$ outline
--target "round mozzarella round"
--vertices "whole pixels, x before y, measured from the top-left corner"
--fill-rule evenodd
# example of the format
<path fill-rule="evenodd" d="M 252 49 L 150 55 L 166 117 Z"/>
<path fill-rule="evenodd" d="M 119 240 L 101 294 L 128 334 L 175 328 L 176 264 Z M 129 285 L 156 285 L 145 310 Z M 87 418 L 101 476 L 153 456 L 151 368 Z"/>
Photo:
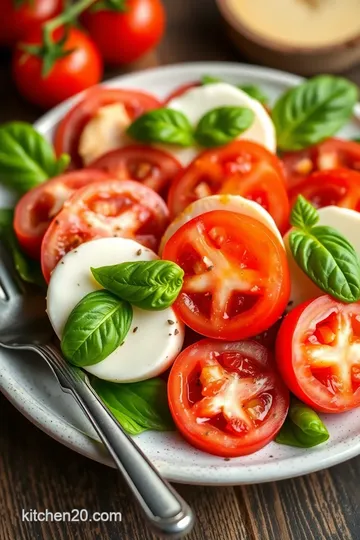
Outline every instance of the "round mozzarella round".
<path fill-rule="evenodd" d="M 338 231 L 352 244 L 360 257 L 360 214 L 353 210 L 331 206 L 318 209 L 319 219 L 318 225 L 325 226 L 330 226 Z M 288 258 L 289 268 L 291 279 L 291 290 L 289 310 L 306 301 L 324 294 L 324 292 L 314 284 L 300 268 L 293 257 L 289 245 L 289 240 L 290 230 L 284 237 L 284 242 Z"/>
<path fill-rule="evenodd" d="M 182 348 L 184 337 L 184 326 L 178 319 L 171 307 L 161 311 L 145 311 L 133 306 L 133 319 L 130 330 L 124 341 L 123 345 L 119 347 L 104 360 L 92 366 L 84 366 L 85 370 L 102 379 L 115 382 L 133 382 L 154 377 L 168 369 Z M 47 312 L 52 325 L 57 335 L 61 339 L 65 324 L 72 310 L 81 299 L 89 293 L 102 288 L 93 278 L 90 268 L 132 261 L 150 261 L 158 258 L 155 253 L 132 240 L 120 238 L 102 238 L 85 243 L 67 254 L 59 263 L 52 274 L 47 295 Z"/>
<path fill-rule="evenodd" d="M 241 90 L 234 86 L 229 84 L 220 82 L 193 88 L 182 95 L 171 100 L 165 107 L 182 112 L 189 120 L 191 124 L 195 127 L 203 116 L 210 111 L 216 108 L 227 106 L 244 107 L 251 109 L 254 114 L 254 122 L 247 130 L 238 137 L 239 139 L 244 138 L 255 142 L 265 147 L 272 152 L 276 152 L 276 141 L 275 128 L 269 115 L 260 103 Z M 202 149 L 198 147 L 181 148 L 170 145 L 161 145 L 162 148 L 173 155 L 186 167 L 198 154 Z"/>
<path fill-rule="evenodd" d="M 174 219 L 165 232 L 161 241 L 160 250 L 161 254 L 168 240 L 176 233 L 179 228 L 192 219 L 202 214 L 216 210 L 225 210 L 238 213 L 252 217 L 260 222 L 269 228 L 279 240 L 283 243 L 280 233 L 272 217 L 262 206 L 255 202 L 247 199 L 239 195 L 215 195 L 202 198 L 189 205 L 185 210 Z"/>

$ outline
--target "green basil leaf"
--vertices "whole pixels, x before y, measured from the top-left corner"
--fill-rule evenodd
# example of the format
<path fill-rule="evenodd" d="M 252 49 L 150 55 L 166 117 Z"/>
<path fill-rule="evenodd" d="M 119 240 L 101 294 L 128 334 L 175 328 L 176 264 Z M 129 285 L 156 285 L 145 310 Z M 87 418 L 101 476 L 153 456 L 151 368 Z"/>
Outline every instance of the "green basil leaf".
<path fill-rule="evenodd" d="M 240 84 L 242 85 L 237 85 L 237 89 L 238 88 L 249 95 L 249 96 L 258 101 L 264 105 L 268 104 L 268 98 L 262 91 L 259 87 L 254 85 L 248 84 Z M 215 84 L 213 83 L 225 82 L 221 78 L 205 75 L 201 79 L 202 85 Z"/>
<path fill-rule="evenodd" d="M 299 230 L 291 231 L 289 239 L 290 249 L 295 260 L 300 267 L 320 289 L 341 301 L 348 303 L 360 300 L 360 263 L 356 252 L 352 245 L 336 230 L 327 226 L 316 226 L 307 231 Z"/>
<path fill-rule="evenodd" d="M 195 132 L 195 137 L 198 143 L 205 147 L 214 147 L 223 145 L 232 141 L 251 126 L 255 117 L 253 111 L 247 108 L 239 107 L 226 106 L 213 109 L 203 116 L 200 120 Z"/>
<path fill-rule="evenodd" d="M 212 84 L 222 82 L 224 82 L 221 78 L 215 77 L 208 75 L 204 75 L 201 79 L 201 84 L 204 85 Z"/>
<path fill-rule="evenodd" d="M 290 222 L 293 227 L 297 227 L 301 229 L 305 229 L 313 227 L 319 220 L 319 216 L 317 211 L 315 207 L 310 203 L 301 195 L 299 195 L 294 206 L 293 206 L 290 217 Z"/>
<path fill-rule="evenodd" d="M 109 408 L 120 423 L 129 434 L 135 435 L 146 430 L 166 431 L 174 429 L 173 421 L 168 407 L 166 383 L 162 379 L 158 378 L 151 379 L 135 383 L 129 383 L 121 384 L 104 381 L 96 378 L 92 378 L 92 385 L 94 389 L 108 408 Z"/>
<path fill-rule="evenodd" d="M 287 418 L 276 438 L 276 442 L 287 445 L 304 448 L 310 448 L 325 442 L 329 439 L 329 434 L 324 424 L 315 411 L 298 400 L 294 398 L 292 398 Z"/>
<path fill-rule="evenodd" d="M 69 162 L 69 158 L 61 156 L 59 160 L 56 159 L 52 145 L 48 142 L 29 124 L 21 122 L 11 122 L 0 127 L 0 182 L 19 193 L 23 193 L 46 180 L 61 173 Z"/>
<path fill-rule="evenodd" d="M 121 298 L 142 309 L 149 310 L 163 310 L 170 306 L 176 299 L 182 287 L 184 272 L 179 266 L 172 262 L 161 260 L 149 261 L 127 262 L 116 265 L 97 268 L 91 268 L 93 275 L 98 283 L 111 292 Z"/>
<path fill-rule="evenodd" d="M 71 313 L 65 325 L 63 336 L 61 342 L 61 348 L 64 355 L 69 362 L 79 367 L 92 365 L 102 361 L 112 353 L 124 340 L 130 328 L 133 314 L 131 305 L 127 302 L 119 299 L 106 291 L 95 291 L 85 296 L 75 307 Z"/>
<path fill-rule="evenodd" d="M 319 75 L 288 91 L 276 102 L 272 112 L 272 117 L 276 128 L 278 148 L 282 150 L 299 150 L 320 142 L 336 133 L 350 118 L 358 98 L 358 90 L 355 84 L 343 78 L 329 75 Z"/>
<path fill-rule="evenodd" d="M 13 223 L 14 211 L 11 209 L 0 208 L 0 236 L 3 241 L 12 254 L 13 262 L 16 270 L 19 276 L 23 281 L 41 286 L 46 286 L 46 284 L 41 271 L 40 264 L 23 253 L 19 245 L 13 229 Z"/>
<path fill-rule="evenodd" d="M 130 126 L 127 131 L 129 136 L 138 141 L 148 143 L 155 142 L 159 143 L 174 144 L 186 147 L 194 144 L 193 129 L 189 121 L 185 115 L 179 111 L 165 108 L 161 108 L 146 113 L 135 120 Z"/>
<path fill-rule="evenodd" d="M 268 98 L 259 87 L 254 85 L 249 84 L 245 84 L 243 85 L 239 85 L 238 88 L 245 92 L 247 94 L 254 99 L 260 102 L 261 104 L 266 105 L 268 104 L 269 100 Z"/>

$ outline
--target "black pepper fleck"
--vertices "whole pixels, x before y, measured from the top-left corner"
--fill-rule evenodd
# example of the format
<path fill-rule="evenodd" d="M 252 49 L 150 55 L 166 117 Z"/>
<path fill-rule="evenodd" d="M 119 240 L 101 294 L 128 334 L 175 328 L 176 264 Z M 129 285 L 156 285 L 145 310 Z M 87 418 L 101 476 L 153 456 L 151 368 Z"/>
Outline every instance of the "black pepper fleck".
<path fill-rule="evenodd" d="M 169 319 L 168 321 L 167 319 L 168 324 L 171 325 L 175 324 L 175 322 L 174 321 Z"/>
<path fill-rule="evenodd" d="M 230 461 L 230 458 L 224 458 L 224 461 Z"/>
<path fill-rule="evenodd" d="M 170 336 L 172 336 L 172 333 L 167 334 Z"/>
<path fill-rule="evenodd" d="M 58 219 L 56 219 L 55 222 L 56 225 L 60 225 L 58 224 L 60 223 Z"/>
<path fill-rule="evenodd" d="M 140 256 L 142 252 L 142 249 L 139 249 L 136 253 L 137 256 Z"/>
<path fill-rule="evenodd" d="M 207 267 L 207 271 L 210 271 L 215 267 L 212 265 Z"/>
<path fill-rule="evenodd" d="M 136 333 L 138 329 L 138 327 L 136 327 L 133 329 L 133 333 Z"/>
<path fill-rule="evenodd" d="M 61 261 L 61 264 L 64 264 L 64 261 Z"/>
<path fill-rule="evenodd" d="M 177 329 L 175 329 L 174 334 L 174 335 L 178 335 L 179 334 L 179 330 Z"/>

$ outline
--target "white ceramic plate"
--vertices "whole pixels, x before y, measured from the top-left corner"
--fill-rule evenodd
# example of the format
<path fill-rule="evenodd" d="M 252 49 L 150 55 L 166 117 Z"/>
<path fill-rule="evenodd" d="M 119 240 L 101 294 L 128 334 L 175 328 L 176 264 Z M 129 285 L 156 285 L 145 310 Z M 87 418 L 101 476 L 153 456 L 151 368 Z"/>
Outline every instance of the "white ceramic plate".
<path fill-rule="evenodd" d="M 360 454 L 360 409 L 341 415 L 329 415 L 324 417 L 331 436 L 328 442 L 313 449 L 303 450 L 272 443 L 253 455 L 226 460 L 194 450 L 175 433 L 148 432 L 136 437 L 137 443 L 166 478 L 176 482 L 199 484 L 219 484 L 226 485 L 265 482 L 297 476 L 331 466 Z M 17 408 L 36 425 L 55 439 L 76 451 L 93 459 L 111 466 L 112 462 L 97 439 L 92 429 L 71 397 L 60 390 L 52 374 L 43 361 L 33 355 L 14 354 L 6 353 L 2 350 L 0 356 L 0 389 Z M 217 76 L 234 83 L 251 83 L 259 85 L 272 100 L 289 88 L 302 80 L 295 76 L 263 68 L 223 63 L 195 63 L 157 68 L 117 78 L 105 83 L 110 86 L 142 89 L 162 97 L 181 84 L 195 80 L 205 74 Z M 46 114 L 35 124 L 38 130 L 51 139 L 55 125 L 75 100 L 70 100 Z M 342 133 L 346 138 L 360 134 L 359 126 L 356 119 Z M 0 194 L 3 207 L 10 201 L 9 195 L 3 190 Z M 355 113 L 360 119 L 360 108 Z"/>

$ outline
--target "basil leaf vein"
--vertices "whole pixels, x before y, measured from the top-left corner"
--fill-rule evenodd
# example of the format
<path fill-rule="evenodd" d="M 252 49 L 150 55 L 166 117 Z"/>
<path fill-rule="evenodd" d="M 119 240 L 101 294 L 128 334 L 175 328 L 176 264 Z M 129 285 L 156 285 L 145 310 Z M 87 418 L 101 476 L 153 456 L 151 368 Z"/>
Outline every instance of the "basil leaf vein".
<path fill-rule="evenodd" d="M 20 193 L 25 192 L 46 180 L 61 173 L 67 166 L 69 162 L 69 156 L 63 155 L 57 161 L 51 144 L 47 141 L 29 124 L 22 122 L 11 122 L 0 127 L 0 182 L 12 189 Z"/>
<path fill-rule="evenodd" d="M 288 91 L 276 103 L 272 112 L 272 118 L 276 129 L 278 146 L 282 150 L 299 150 L 315 144 L 335 134 L 350 118 L 358 98 L 358 90 L 355 84 L 343 78 L 329 75 L 319 75 Z"/>
<path fill-rule="evenodd" d="M 186 147 L 194 144 L 193 131 L 192 126 L 186 116 L 179 111 L 167 108 L 163 108 L 150 111 L 139 117 L 130 125 L 127 131 L 129 136 L 138 141 L 149 143 L 154 142 L 180 145 Z"/>
<path fill-rule="evenodd" d="M 167 308 L 174 302 L 180 291 L 183 283 L 184 272 L 179 266 L 172 262 L 161 260 L 147 261 L 127 262 L 116 265 L 97 268 L 91 268 L 93 275 L 98 283 L 111 292 L 119 297 L 144 310 L 162 310 Z"/>
<path fill-rule="evenodd" d="M 340 234 L 333 228 L 325 226 L 317 226 L 308 231 L 296 230 L 290 233 L 289 243 L 292 253 L 297 263 L 318 287 L 338 300 L 349 303 L 358 301 L 360 297 L 360 269 L 358 256 L 352 245 Z"/>
<path fill-rule="evenodd" d="M 202 117 L 195 131 L 195 137 L 198 143 L 205 147 L 211 147 L 220 146 L 229 143 L 253 125 L 255 116 L 253 111 L 248 108 L 240 107 L 225 106 L 213 109 Z"/>
<path fill-rule="evenodd" d="M 130 328 L 133 314 L 131 305 L 127 302 L 119 299 L 106 291 L 95 291 L 85 296 L 75 307 L 71 313 L 65 325 L 63 336 L 61 342 L 61 349 L 66 359 L 71 363 L 79 367 L 92 365 L 102 361 L 114 351 L 124 340 Z"/>
<path fill-rule="evenodd" d="M 173 421 L 168 406 L 166 384 L 162 379 L 156 378 L 134 383 L 119 384 L 92 378 L 92 384 L 93 388 L 118 420 L 127 432 L 133 435 L 149 430 L 165 431 L 174 429 Z"/>

